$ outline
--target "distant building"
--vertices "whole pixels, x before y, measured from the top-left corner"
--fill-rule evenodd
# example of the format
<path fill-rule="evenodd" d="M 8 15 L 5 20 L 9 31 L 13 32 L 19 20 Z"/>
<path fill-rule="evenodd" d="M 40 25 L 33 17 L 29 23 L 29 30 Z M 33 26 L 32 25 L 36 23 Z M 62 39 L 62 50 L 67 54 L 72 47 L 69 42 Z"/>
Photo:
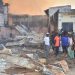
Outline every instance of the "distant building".
<path fill-rule="evenodd" d="M 70 32 L 71 31 L 75 32 L 75 9 L 71 9 L 71 6 L 69 5 L 65 6 L 62 6 L 52 7 L 44 11 L 46 12 L 46 13 L 49 17 L 49 27 L 50 31 L 54 31 L 55 30 L 56 31 L 60 31 L 62 28 L 65 32 L 66 31 Z"/>

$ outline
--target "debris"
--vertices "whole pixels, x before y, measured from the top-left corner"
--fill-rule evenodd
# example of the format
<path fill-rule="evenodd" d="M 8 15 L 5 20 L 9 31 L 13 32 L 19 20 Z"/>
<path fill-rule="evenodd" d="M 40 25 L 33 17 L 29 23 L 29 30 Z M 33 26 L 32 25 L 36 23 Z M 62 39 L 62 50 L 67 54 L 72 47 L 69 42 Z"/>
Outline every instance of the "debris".
<path fill-rule="evenodd" d="M 55 75 L 47 68 L 45 67 L 47 66 L 43 65 L 43 75 Z"/>
<path fill-rule="evenodd" d="M 70 70 L 69 69 L 67 62 L 64 60 L 62 60 L 56 63 L 59 65 L 61 65 L 62 68 L 65 73 L 66 73 Z"/>
<path fill-rule="evenodd" d="M 32 59 L 34 59 L 34 55 L 32 54 L 25 54 Z"/>
<path fill-rule="evenodd" d="M 14 27 L 16 28 L 15 29 L 19 31 L 22 35 L 26 35 L 27 33 L 27 32 L 24 27 L 22 27 L 18 25 Z"/>
<path fill-rule="evenodd" d="M 0 72 L 5 72 L 5 68 L 6 69 L 10 68 L 10 66 L 8 62 L 4 59 L 2 59 L 4 58 L 0 59 Z"/>
<path fill-rule="evenodd" d="M 34 60 L 39 61 L 39 54 L 37 50 L 33 55 Z"/>
<path fill-rule="evenodd" d="M 28 31 L 26 35 L 18 36 L 14 38 L 13 37 L 13 41 L 7 42 L 5 46 L 8 47 L 12 46 L 10 47 L 15 46 L 20 46 L 24 45 L 28 47 L 33 47 L 37 48 L 38 47 L 39 49 L 43 41 L 43 34 L 40 34 L 40 37 L 38 33 L 34 33 L 32 32 L 28 33 Z"/>
<path fill-rule="evenodd" d="M 25 73 L 25 75 L 41 75 L 41 73 L 37 72 L 27 72 L 29 73 Z"/>
<path fill-rule="evenodd" d="M 35 67 L 35 65 L 27 58 L 20 57 L 12 56 L 7 56 L 6 60 L 7 58 L 7 62 L 8 61 L 15 65 L 17 65 L 19 67 L 31 69 L 34 69 Z"/>
<path fill-rule="evenodd" d="M 0 74 L 1 75 L 9 75 L 11 74 L 1 73 Z"/>
<path fill-rule="evenodd" d="M 12 54 L 12 53 L 11 49 L 7 48 L 2 44 L 3 48 L 3 50 L 0 50 L 0 53 L 8 54 Z"/>
<path fill-rule="evenodd" d="M 27 56 L 34 60 L 38 61 L 39 59 L 39 57 L 37 53 L 36 52 L 32 53 L 26 54 Z"/>
<path fill-rule="evenodd" d="M 12 74 L 15 75 L 25 75 L 23 74 Z"/>
<path fill-rule="evenodd" d="M 52 65 L 50 65 L 50 69 L 52 72 L 53 73 L 55 74 L 53 75 L 65 75 L 65 74 L 62 69 L 62 68 Z"/>
<path fill-rule="evenodd" d="M 27 43 L 27 39 L 25 38 L 18 41 L 8 42 L 6 44 L 7 47 L 12 46 L 18 46 L 16 45 L 20 46 L 26 43 Z"/>
<path fill-rule="evenodd" d="M 46 62 L 46 59 L 44 58 L 40 58 L 39 61 L 43 64 L 47 63 Z"/>

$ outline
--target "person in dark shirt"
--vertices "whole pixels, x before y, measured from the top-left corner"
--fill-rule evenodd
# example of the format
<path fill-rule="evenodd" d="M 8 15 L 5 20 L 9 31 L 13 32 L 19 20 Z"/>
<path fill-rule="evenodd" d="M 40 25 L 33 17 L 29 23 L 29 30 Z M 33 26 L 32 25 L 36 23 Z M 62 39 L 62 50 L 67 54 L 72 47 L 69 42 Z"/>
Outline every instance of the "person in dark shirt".
<path fill-rule="evenodd" d="M 55 45 L 54 47 L 55 42 L 54 39 L 56 35 L 54 31 L 53 30 L 51 37 L 51 43 L 53 51 L 54 51 Z"/>

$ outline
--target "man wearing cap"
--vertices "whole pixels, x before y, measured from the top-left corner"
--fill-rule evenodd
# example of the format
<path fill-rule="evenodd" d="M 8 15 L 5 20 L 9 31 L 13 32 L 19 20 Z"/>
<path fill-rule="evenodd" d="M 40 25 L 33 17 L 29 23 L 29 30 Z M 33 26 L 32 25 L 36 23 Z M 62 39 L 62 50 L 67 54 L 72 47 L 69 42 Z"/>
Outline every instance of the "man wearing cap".
<path fill-rule="evenodd" d="M 45 53 L 45 57 L 47 60 L 48 61 L 50 48 L 50 40 L 49 33 L 46 33 L 46 36 L 44 38 L 44 45 Z"/>

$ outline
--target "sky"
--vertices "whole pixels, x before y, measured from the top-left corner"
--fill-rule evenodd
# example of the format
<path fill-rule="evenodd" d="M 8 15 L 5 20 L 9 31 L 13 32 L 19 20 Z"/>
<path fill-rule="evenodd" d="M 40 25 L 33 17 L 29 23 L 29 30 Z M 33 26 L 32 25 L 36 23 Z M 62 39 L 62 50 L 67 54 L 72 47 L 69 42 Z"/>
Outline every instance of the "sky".
<path fill-rule="evenodd" d="M 14 14 L 21 14 L 19 15 L 23 14 L 34 15 L 45 15 L 44 10 L 45 10 L 51 7 L 58 6 L 67 5 L 71 5 L 74 10 L 75 6 L 75 0 L 3 0 L 5 4 L 6 3 L 8 2 L 9 4 L 9 13 Z"/>

